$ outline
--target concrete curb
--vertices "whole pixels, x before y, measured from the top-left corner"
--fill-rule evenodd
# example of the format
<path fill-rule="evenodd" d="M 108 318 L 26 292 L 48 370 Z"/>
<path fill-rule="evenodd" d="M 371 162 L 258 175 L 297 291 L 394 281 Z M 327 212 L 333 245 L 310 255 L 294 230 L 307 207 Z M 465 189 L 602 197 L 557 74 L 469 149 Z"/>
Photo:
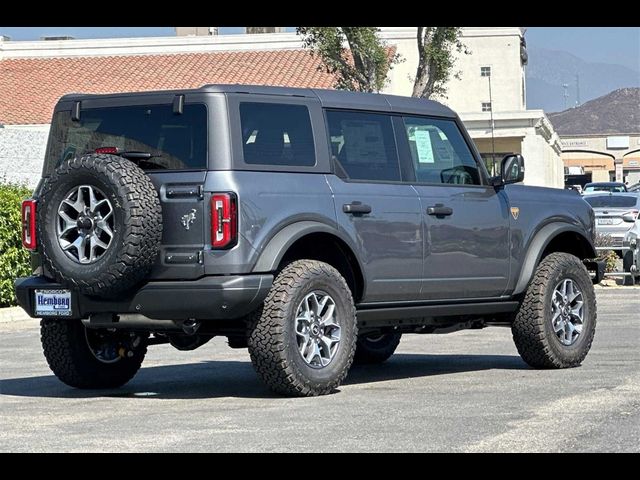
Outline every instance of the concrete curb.
<path fill-rule="evenodd" d="M 0 323 L 16 322 L 29 320 L 32 318 L 20 307 L 8 307 L 6 308 L 0 308 Z"/>

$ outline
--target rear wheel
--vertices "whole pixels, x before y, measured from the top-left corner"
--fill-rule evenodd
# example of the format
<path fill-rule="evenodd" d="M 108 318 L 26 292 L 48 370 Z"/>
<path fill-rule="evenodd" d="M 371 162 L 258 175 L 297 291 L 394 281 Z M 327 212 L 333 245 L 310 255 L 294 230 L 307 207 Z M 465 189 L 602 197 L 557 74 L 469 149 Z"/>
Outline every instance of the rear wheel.
<path fill-rule="evenodd" d="M 375 364 L 384 362 L 394 353 L 400 341 L 402 334 L 398 332 L 391 333 L 363 335 L 358 338 L 354 360 L 354 364 Z"/>
<path fill-rule="evenodd" d="M 147 350 L 147 336 L 122 330 L 87 329 L 80 320 L 50 320 L 46 319 L 41 321 L 41 339 L 45 357 L 53 373 L 63 382 L 72 387 L 88 389 L 114 388 L 126 384 L 139 370 Z"/>
<path fill-rule="evenodd" d="M 356 314 L 351 292 L 344 279 L 337 270 L 325 263 L 313 260 L 297 260 L 285 267 L 277 276 L 261 310 L 252 317 L 249 328 L 248 345 L 251 359 L 258 374 L 271 389 L 278 393 L 291 396 L 313 396 L 327 394 L 337 388 L 346 376 L 353 360 L 357 335 Z"/>
<path fill-rule="evenodd" d="M 589 351 L 594 337 L 596 324 L 596 306 L 595 293 L 591 279 L 583 263 L 575 256 L 564 253 L 552 253 L 543 259 L 537 269 L 512 324 L 512 331 L 515 344 L 522 358 L 531 366 L 537 368 L 565 368 L 579 366 Z"/>

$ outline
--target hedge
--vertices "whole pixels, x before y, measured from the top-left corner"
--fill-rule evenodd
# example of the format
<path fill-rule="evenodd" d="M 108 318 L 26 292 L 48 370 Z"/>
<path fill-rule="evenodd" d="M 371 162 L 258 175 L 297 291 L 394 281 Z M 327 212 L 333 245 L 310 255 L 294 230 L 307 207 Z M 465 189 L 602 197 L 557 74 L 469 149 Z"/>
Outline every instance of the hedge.
<path fill-rule="evenodd" d="M 21 239 L 21 201 L 30 196 L 32 192 L 29 188 L 20 185 L 0 183 L 0 307 L 5 307 L 15 305 L 16 301 L 14 293 L 14 278 L 30 274 L 30 261 L 28 252 L 22 248 Z"/>

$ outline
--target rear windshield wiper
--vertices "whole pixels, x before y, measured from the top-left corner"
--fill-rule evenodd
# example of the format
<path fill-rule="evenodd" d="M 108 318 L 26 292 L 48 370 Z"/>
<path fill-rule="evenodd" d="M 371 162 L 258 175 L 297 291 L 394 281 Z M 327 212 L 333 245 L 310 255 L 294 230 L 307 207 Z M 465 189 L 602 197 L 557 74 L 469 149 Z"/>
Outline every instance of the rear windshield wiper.
<path fill-rule="evenodd" d="M 155 153 L 136 151 L 124 151 L 117 154 L 122 157 L 137 163 L 140 168 L 147 169 L 166 169 L 166 167 L 153 161 L 149 159 L 161 157 L 163 155 L 159 153 Z"/>
<path fill-rule="evenodd" d="M 118 155 L 127 159 L 134 160 L 146 160 L 151 158 L 163 156 L 160 153 L 153 154 L 149 152 L 135 151 L 124 151 L 122 152 L 118 152 Z"/>

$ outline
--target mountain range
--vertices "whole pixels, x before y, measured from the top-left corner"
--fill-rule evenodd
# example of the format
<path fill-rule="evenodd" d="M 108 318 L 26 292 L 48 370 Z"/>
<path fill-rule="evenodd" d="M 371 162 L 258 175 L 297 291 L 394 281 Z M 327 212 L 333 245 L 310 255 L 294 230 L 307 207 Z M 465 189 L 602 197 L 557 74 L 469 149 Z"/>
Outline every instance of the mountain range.
<path fill-rule="evenodd" d="M 611 134 L 621 134 L 640 133 L 640 88 L 621 88 L 606 95 L 589 101 L 579 106 L 556 113 L 549 113 L 548 117 L 559 135 Z"/>
<path fill-rule="evenodd" d="M 638 69 L 635 70 L 621 65 L 589 62 L 564 51 L 528 46 L 529 60 L 526 70 L 527 94 L 527 109 L 542 109 L 548 112 L 559 112 L 577 105 L 578 85 L 577 77 L 579 80 L 579 105 L 618 89 L 626 87 L 640 87 L 640 59 L 638 59 Z M 565 102 L 563 83 L 567 85 L 568 97 Z"/>

